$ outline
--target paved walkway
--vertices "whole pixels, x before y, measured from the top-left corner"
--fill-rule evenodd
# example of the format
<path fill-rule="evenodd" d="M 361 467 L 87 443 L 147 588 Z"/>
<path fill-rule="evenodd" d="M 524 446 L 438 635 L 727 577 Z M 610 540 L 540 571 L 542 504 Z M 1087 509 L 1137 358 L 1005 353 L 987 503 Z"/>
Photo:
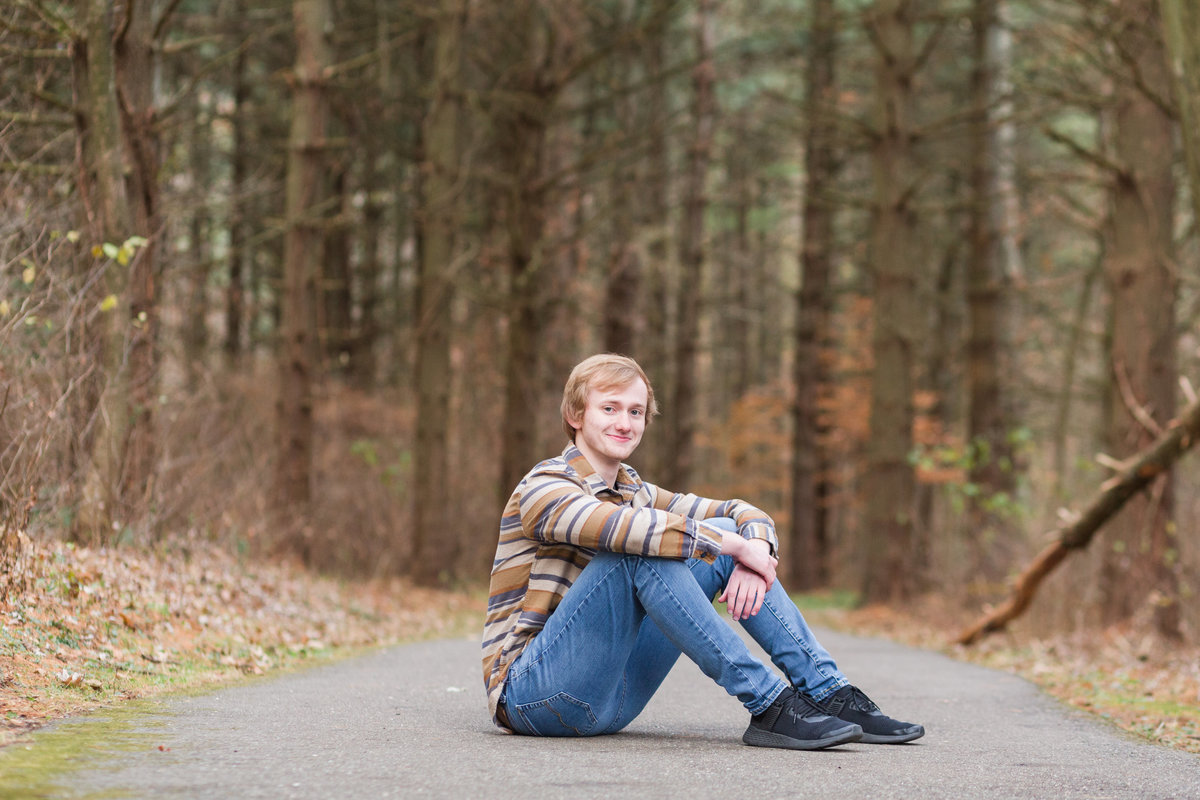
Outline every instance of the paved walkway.
<path fill-rule="evenodd" d="M 816 753 L 747 748 L 739 740 L 748 718 L 737 702 L 705 679 L 691 663 L 682 660 L 641 718 L 622 734 L 580 741 L 503 736 L 488 721 L 475 640 L 448 640 L 405 646 L 290 676 L 265 679 L 207 695 L 158 703 L 123 722 L 103 747 L 69 757 L 74 770 L 58 777 L 51 796 L 123 798 L 642 798 L 1005 798 L 1200 798 L 1200 759 L 1139 742 L 1106 725 L 1067 709 L 1019 678 L 889 643 L 821 631 L 821 636 L 846 673 L 893 715 L 925 724 L 925 738 L 902 746 L 851 745 Z M 103 716 L 69 724 L 83 742 L 88 725 L 108 725 Z"/>

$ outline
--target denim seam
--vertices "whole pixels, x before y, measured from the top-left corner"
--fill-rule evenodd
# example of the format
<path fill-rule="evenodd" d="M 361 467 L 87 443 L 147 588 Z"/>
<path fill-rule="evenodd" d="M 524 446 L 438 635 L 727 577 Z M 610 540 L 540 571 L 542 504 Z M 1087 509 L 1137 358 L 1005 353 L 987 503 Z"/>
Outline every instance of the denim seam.
<path fill-rule="evenodd" d="M 628 693 L 628 679 L 623 675 L 620 684 L 619 695 L 612 723 L 600 733 L 606 734 L 613 733 L 620 729 L 624 725 L 621 725 L 626 700 Z"/>

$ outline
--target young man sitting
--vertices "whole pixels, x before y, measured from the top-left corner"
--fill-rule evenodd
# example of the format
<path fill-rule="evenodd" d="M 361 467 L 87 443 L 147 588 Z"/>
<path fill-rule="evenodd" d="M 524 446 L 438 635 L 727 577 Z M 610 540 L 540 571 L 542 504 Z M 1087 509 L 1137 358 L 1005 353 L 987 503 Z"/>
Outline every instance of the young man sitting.
<path fill-rule="evenodd" d="M 606 354 L 590 357 L 575 367 L 566 383 L 561 407 L 564 429 L 571 441 L 560 456 L 539 463 L 520 481 L 502 515 L 483 639 L 483 672 L 493 719 L 502 729 L 523 735 L 586 736 L 619 732 L 641 712 L 682 652 L 747 709 L 751 719 L 742 739 L 748 745 L 815 750 L 853 742 L 903 743 L 923 736 L 923 726 L 891 719 L 841 673 L 776 578 L 777 537 L 772 519 L 742 500 L 719 501 L 667 491 L 646 482 L 625 461 L 633 454 L 656 407 L 650 382 L 639 365 L 629 358 Z M 716 596 L 784 673 L 784 680 L 754 656 L 711 604 Z"/>

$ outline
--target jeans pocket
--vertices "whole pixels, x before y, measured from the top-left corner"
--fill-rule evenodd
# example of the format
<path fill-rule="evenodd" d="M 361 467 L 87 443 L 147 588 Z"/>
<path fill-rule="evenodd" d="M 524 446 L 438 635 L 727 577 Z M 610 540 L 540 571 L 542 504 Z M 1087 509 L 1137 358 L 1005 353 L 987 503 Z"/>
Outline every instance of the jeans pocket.
<path fill-rule="evenodd" d="M 562 692 L 547 699 L 531 703 L 516 705 L 512 707 L 525 727 L 534 735 L 553 737 L 587 736 L 591 733 L 597 722 L 588 703 L 577 699 L 566 693 Z"/>

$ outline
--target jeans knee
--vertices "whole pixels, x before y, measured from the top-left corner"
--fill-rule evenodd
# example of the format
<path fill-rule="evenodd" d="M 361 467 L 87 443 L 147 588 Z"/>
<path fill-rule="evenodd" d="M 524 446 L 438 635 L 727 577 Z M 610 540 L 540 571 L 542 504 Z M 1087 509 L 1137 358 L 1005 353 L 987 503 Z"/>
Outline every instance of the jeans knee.
<path fill-rule="evenodd" d="M 704 524 L 728 532 L 736 533 L 738 529 L 737 521 L 732 518 L 728 517 L 716 517 L 703 520 Z"/>

